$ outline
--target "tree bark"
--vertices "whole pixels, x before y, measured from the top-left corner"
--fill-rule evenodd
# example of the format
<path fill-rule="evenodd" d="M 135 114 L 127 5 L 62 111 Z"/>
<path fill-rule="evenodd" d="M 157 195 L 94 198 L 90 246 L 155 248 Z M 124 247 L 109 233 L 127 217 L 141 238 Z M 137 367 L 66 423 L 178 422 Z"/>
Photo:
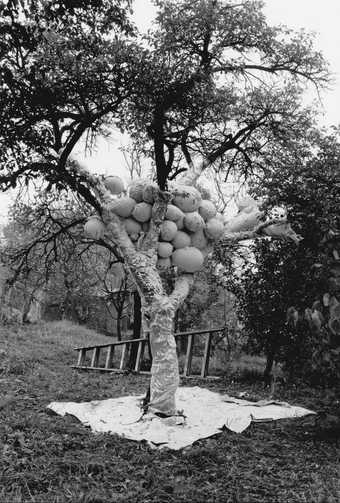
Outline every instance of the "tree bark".
<path fill-rule="evenodd" d="M 134 318 L 133 325 L 133 339 L 137 339 L 141 337 L 142 314 L 141 313 L 141 300 L 138 291 L 133 291 L 133 304 L 134 302 L 133 313 Z M 132 343 L 130 350 L 128 366 L 129 369 L 134 369 L 136 361 L 139 343 Z"/>
<path fill-rule="evenodd" d="M 121 315 L 118 315 L 117 313 L 116 327 L 117 337 L 117 341 L 121 341 L 122 340 L 121 327 Z"/>
<path fill-rule="evenodd" d="M 32 292 L 30 296 L 29 301 L 24 312 L 23 317 L 23 323 L 38 323 L 41 319 L 41 315 L 43 295 L 44 295 L 42 290 L 38 290 Z"/>
<path fill-rule="evenodd" d="M 264 372 L 264 381 L 268 384 L 270 384 L 271 380 L 271 373 L 274 362 L 275 355 L 274 352 L 270 351 L 267 355 L 266 366 Z"/>

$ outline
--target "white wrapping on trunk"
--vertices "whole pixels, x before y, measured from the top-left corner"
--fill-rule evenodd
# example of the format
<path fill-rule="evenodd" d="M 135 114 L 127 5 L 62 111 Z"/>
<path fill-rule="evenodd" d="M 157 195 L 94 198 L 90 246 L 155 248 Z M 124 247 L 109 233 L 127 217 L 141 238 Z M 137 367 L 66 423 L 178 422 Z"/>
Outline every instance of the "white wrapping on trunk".
<path fill-rule="evenodd" d="M 173 335 L 173 321 L 174 309 L 170 301 L 166 298 L 162 297 L 153 311 L 153 316 L 150 325 L 150 341 L 152 357 L 151 379 L 150 388 L 151 392 L 149 410 L 153 412 L 159 412 L 170 416 L 176 414 L 176 405 L 175 396 L 179 383 L 179 374 L 177 352 L 175 339 Z"/>

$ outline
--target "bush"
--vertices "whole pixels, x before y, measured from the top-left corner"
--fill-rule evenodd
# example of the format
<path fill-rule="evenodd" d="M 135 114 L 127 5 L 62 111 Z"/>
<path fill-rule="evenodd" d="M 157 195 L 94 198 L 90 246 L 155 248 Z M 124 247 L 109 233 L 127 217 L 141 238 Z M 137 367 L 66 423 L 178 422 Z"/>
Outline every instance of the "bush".
<path fill-rule="evenodd" d="M 332 334 L 327 325 L 326 320 L 322 327 L 319 329 L 310 325 L 306 319 L 300 317 L 296 324 L 288 324 L 286 342 L 282 348 L 282 354 L 281 359 L 283 363 L 283 369 L 289 380 L 299 378 L 312 385 L 333 386 L 340 381 L 340 347 L 336 337 Z"/>

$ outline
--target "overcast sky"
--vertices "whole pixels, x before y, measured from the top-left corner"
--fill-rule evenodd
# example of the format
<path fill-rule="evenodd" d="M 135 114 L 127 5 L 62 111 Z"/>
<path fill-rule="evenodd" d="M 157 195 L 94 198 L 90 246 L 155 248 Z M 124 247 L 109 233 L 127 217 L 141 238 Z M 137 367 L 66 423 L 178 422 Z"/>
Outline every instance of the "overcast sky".
<path fill-rule="evenodd" d="M 326 93 L 323 97 L 323 106 L 325 115 L 321 122 L 326 125 L 337 124 L 340 122 L 340 13 L 340 0 L 265 0 L 265 6 L 264 11 L 269 23 L 273 25 L 283 24 L 298 30 L 303 28 L 316 33 L 316 45 L 317 49 L 321 50 L 330 65 L 331 70 L 336 80 L 333 85 L 333 89 Z M 134 4 L 135 17 L 139 28 L 146 31 L 150 26 L 155 12 L 151 0 L 136 0 Z"/>
<path fill-rule="evenodd" d="M 340 0 L 265 0 L 265 13 L 270 24 L 284 24 L 292 28 L 298 29 L 303 28 L 316 33 L 316 47 L 321 50 L 328 61 L 335 80 L 331 90 L 323 94 L 322 99 L 323 116 L 320 120 L 321 125 L 340 124 Z M 124 161 L 117 149 L 122 141 L 117 137 L 113 137 L 110 141 L 100 141 L 96 152 L 90 157 L 85 157 L 79 152 L 79 157 L 89 169 L 101 173 L 109 174 L 114 173 L 121 173 L 124 168 Z M 141 30 L 147 30 L 150 26 L 155 13 L 154 8 L 150 0 L 136 0 L 134 6 L 136 23 Z M 0 224 L 4 219 L 10 198 L 10 196 L 0 193 Z M 312 97 L 317 99 L 316 95 Z"/>

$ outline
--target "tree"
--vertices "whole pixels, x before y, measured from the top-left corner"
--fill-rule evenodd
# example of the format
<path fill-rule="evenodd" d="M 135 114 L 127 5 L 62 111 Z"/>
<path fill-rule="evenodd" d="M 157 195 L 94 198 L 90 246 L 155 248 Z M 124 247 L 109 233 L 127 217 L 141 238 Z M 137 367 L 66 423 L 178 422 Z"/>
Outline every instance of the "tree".
<path fill-rule="evenodd" d="M 267 359 L 264 376 L 267 380 L 271 373 L 274 360 L 278 361 L 284 359 L 282 352 L 283 348 L 289 345 L 289 335 L 286 322 L 288 308 L 293 305 L 300 310 L 306 301 L 306 295 L 313 295 L 312 290 L 307 289 L 311 284 L 311 278 L 305 267 L 305 258 L 302 251 L 303 243 L 297 250 L 286 243 L 262 240 L 256 240 L 249 250 L 253 253 L 253 261 L 244 263 L 241 274 L 229 272 L 227 285 L 237 298 L 237 311 L 245 332 L 248 337 L 247 350 L 259 354 L 264 353 Z"/>
<path fill-rule="evenodd" d="M 174 196 L 191 198 L 187 186 L 195 183 L 202 172 L 212 166 L 245 175 L 271 144 L 278 142 L 283 146 L 286 137 L 293 136 L 309 118 L 300 108 L 301 87 L 298 82 L 310 81 L 319 87 L 328 80 L 327 71 L 322 56 L 313 49 L 310 37 L 267 25 L 259 1 L 223 2 L 216 0 L 174 0 L 166 3 L 156 1 L 159 10 L 155 29 L 143 42 L 135 38 L 127 23 L 111 13 L 111 2 L 93 2 L 88 12 L 82 6 L 69 10 L 65 6 L 60 18 L 46 2 L 38 3 L 39 27 L 32 26 L 38 12 L 34 3 L 19 14 L 17 7 L 7 6 L 2 15 L 2 29 L 6 36 L 2 51 L 2 73 L 6 81 L 1 92 L 1 168 L 0 183 L 3 190 L 23 180 L 42 179 L 50 187 L 75 191 L 100 215 L 104 226 L 103 246 L 114 242 L 125 262 L 141 296 L 144 325 L 150 336 L 153 360 L 151 386 L 150 410 L 170 415 L 176 413 L 175 394 L 178 383 L 178 364 L 172 326 L 176 310 L 187 296 L 193 280 L 192 274 L 178 274 L 174 267 L 173 289 L 165 289 L 160 271 L 156 266 L 159 237 L 168 206 Z M 150 188 L 153 206 L 150 228 L 135 245 L 115 211 L 117 204 L 101 178 L 88 173 L 70 155 L 83 133 L 99 134 L 109 124 L 129 133 L 142 150 L 154 160 L 157 185 Z M 257 209 L 253 214 L 252 226 L 232 225 L 226 229 L 222 242 L 236 242 L 265 233 L 269 223 L 258 224 L 261 214 Z M 276 227 L 276 237 L 297 237 L 287 224 Z M 180 187 L 172 189 L 168 183 L 184 172 Z M 127 5 L 116 1 L 115 6 Z"/>
<path fill-rule="evenodd" d="M 84 236 L 83 226 L 86 221 L 86 207 L 76 196 L 59 194 L 52 190 L 48 193 L 36 192 L 33 200 L 26 201 L 20 196 L 10 210 L 10 219 L 4 230 L 4 240 L 0 249 L 0 261 L 7 266 L 8 274 L 6 285 L 7 293 L 18 291 L 18 283 L 24 296 L 21 303 L 24 321 L 30 321 L 30 307 L 37 295 L 43 303 L 56 307 L 61 317 L 75 317 L 80 322 L 84 322 L 90 314 L 89 303 L 95 298 L 101 297 L 107 306 L 110 316 L 115 317 L 114 310 L 117 316 L 118 334 L 123 309 L 126 305 L 126 296 L 121 293 L 119 286 L 124 276 L 121 261 L 117 259 L 116 255 Z M 112 292 L 118 290 L 118 296 L 125 297 L 125 302 L 112 301 Z"/>
<path fill-rule="evenodd" d="M 255 181 L 252 188 L 255 194 L 261 193 L 264 197 L 265 206 L 269 208 L 279 204 L 285 206 L 295 227 L 304 238 L 297 251 L 284 243 L 257 241 L 252 247 L 256 264 L 246 265 L 243 276 L 234 275 L 229 285 L 237 294 L 239 301 L 239 312 L 250 338 L 250 346 L 258 351 L 263 351 L 267 356 L 266 376 L 270 373 L 274 358 L 282 360 L 290 371 L 310 373 L 315 361 L 313 355 L 319 351 L 321 326 L 328 324 L 328 336 L 323 337 L 324 353 L 339 346 L 338 314 L 328 304 L 336 305 L 340 301 L 339 258 L 336 253 L 339 247 L 340 209 L 340 191 L 339 180 L 340 151 L 339 132 L 336 128 L 330 133 L 320 132 L 313 129 L 307 130 L 303 139 L 304 147 L 273 159 L 269 165 L 265 177 Z M 319 371 L 324 362 L 318 361 Z M 287 324 L 287 311 L 289 315 L 291 322 Z M 334 360 L 339 358 L 333 353 Z"/>

